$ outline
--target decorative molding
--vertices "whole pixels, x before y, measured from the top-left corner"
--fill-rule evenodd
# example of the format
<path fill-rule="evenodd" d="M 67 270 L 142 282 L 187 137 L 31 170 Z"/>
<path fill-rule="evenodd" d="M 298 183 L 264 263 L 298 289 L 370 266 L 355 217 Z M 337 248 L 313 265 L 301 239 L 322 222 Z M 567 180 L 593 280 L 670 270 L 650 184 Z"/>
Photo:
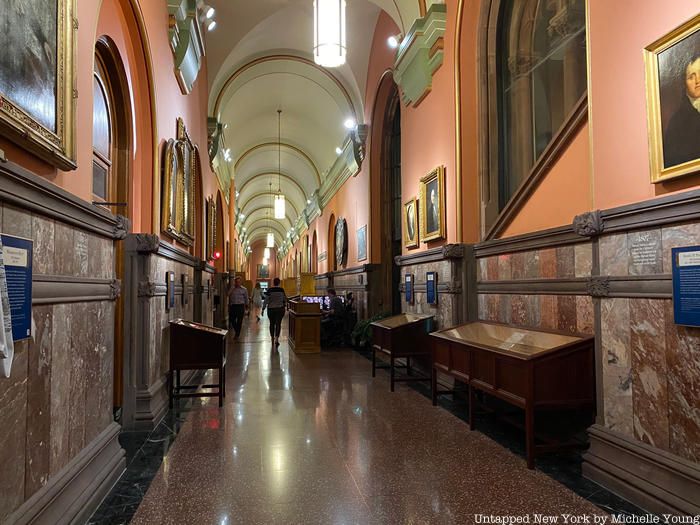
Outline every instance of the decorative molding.
<path fill-rule="evenodd" d="M 127 246 L 133 244 L 133 250 L 142 253 L 156 253 L 160 245 L 160 240 L 158 236 L 154 234 L 136 234 L 132 237 L 133 243 L 127 243 Z"/>
<path fill-rule="evenodd" d="M 139 281 L 138 286 L 138 297 L 148 297 L 165 296 L 167 293 L 167 287 L 166 283 L 158 283 L 150 281 Z M 177 295 L 177 290 L 175 290 L 175 291 Z"/>
<path fill-rule="evenodd" d="M 144 255 L 153 254 L 171 260 L 185 264 L 196 269 L 200 267 L 203 261 L 187 252 L 161 239 L 156 234 L 129 234 L 126 238 L 126 250 Z"/>
<path fill-rule="evenodd" d="M 592 297 L 597 298 L 608 297 L 610 294 L 610 278 L 606 276 L 595 276 L 589 278 L 586 284 L 586 289 L 588 294 Z"/>
<path fill-rule="evenodd" d="M 465 254 L 465 244 L 447 244 L 439 247 L 395 257 L 394 260 L 396 265 L 401 267 L 428 263 L 449 259 L 462 259 Z"/>
<path fill-rule="evenodd" d="M 596 210 L 594 211 L 588 212 L 575 216 L 573 221 L 572 228 L 577 235 L 587 237 L 591 237 L 602 234 L 604 226 L 600 210 Z"/>
<path fill-rule="evenodd" d="M 483 241 L 474 245 L 475 253 L 477 258 L 545 248 L 549 248 L 585 242 L 581 237 L 574 232 L 571 226 L 558 227 L 506 238 Z"/>
<path fill-rule="evenodd" d="M 569 279 L 536 279 L 514 280 L 492 281 L 483 281 L 477 282 L 477 293 L 482 294 L 506 294 L 529 295 L 588 295 L 588 284 L 589 280 L 585 278 L 571 278 Z"/>
<path fill-rule="evenodd" d="M 665 225 L 700 220 L 700 190 L 692 190 L 685 192 L 666 196 L 646 201 L 605 210 L 601 212 L 605 232 L 610 233 L 659 227 Z"/>
<path fill-rule="evenodd" d="M 424 17 L 416 19 L 408 33 L 403 39 L 397 53 L 394 65 L 394 80 L 401 88 L 402 103 L 416 107 L 431 90 L 433 76 L 444 61 L 444 38 L 446 30 L 446 5 L 436 3 L 431 5 Z"/>
<path fill-rule="evenodd" d="M 609 297 L 646 298 L 668 299 L 672 298 L 672 278 L 671 274 L 653 274 L 641 276 L 609 276 Z"/>
<path fill-rule="evenodd" d="M 89 444 L 60 471 L 49 478 L 46 484 L 9 517 L 7 523 L 17 524 L 42 523 L 86 523 L 121 475 L 125 468 L 125 453 L 118 441 L 121 426 L 112 422 Z"/>
<path fill-rule="evenodd" d="M 29 211 L 111 239 L 116 239 L 118 219 L 108 211 L 83 200 L 75 196 L 42 178 L 11 162 L 0 163 L 0 201 L 16 206 Z"/>
<path fill-rule="evenodd" d="M 98 279 L 83 277 L 44 275 L 33 275 L 32 304 L 37 305 L 62 304 L 66 303 L 87 302 L 115 301 L 119 295 L 120 285 L 118 280 L 106 279 Z"/>
<path fill-rule="evenodd" d="M 351 134 L 353 145 L 353 151 L 357 165 L 361 166 L 366 156 L 366 144 L 369 131 L 369 126 L 365 124 L 359 124 L 356 128 L 355 132 Z M 359 173 L 359 169 L 355 174 Z"/>
<path fill-rule="evenodd" d="M 532 167 L 527 177 L 519 187 L 503 209 L 499 213 L 492 225 L 491 224 L 484 238 L 488 240 L 498 237 L 512 221 L 541 183 L 562 154 L 566 151 L 568 146 L 588 119 L 588 97 L 585 93 L 579 100 L 560 128 Z"/>
<path fill-rule="evenodd" d="M 366 264 L 360 266 L 349 268 L 315 276 L 316 279 L 320 278 L 329 277 L 341 277 L 350 275 L 354 275 L 364 273 L 370 273 L 379 269 L 379 265 L 375 264 Z"/>
<path fill-rule="evenodd" d="M 113 232 L 113 238 L 116 240 L 123 240 L 129 232 L 131 228 L 131 221 L 127 217 L 120 215 L 116 215 L 116 223 Z"/>
<path fill-rule="evenodd" d="M 584 454 L 582 468 L 584 476 L 596 482 L 644 509 L 656 514 L 669 513 L 675 515 L 680 514 L 694 516 L 700 515 L 700 468 L 696 464 L 665 451 L 640 442 L 608 429 L 601 425 L 596 424 L 588 429 L 591 444 L 589 450 Z"/>
<path fill-rule="evenodd" d="M 191 92 L 204 60 L 205 50 L 201 27 L 198 19 L 197 4 L 196 0 L 168 0 L 169 24 L 169 39 L 174 61 L 176 78 L 183 94 L 187 95 Z"/>

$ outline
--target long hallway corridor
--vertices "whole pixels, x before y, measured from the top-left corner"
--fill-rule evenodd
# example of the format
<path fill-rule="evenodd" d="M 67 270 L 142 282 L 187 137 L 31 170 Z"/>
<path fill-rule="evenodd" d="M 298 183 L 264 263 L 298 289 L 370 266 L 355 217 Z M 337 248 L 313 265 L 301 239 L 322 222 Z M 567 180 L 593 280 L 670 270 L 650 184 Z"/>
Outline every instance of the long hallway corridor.
<path fill-rule="evenodd" d="M 527 471 L 525 461 L 478 432 L 470 432 L 466 424 L 442 408 L 434 408 L 422 394 L 402 385 L 390 394 L 387 375 L 381 372 L 372 380 L 369 361 L 351 349 L 299 356 L 289 351 L 285 337 L 278 352 L 271 352 L 266 320 L 258 324 L 247 320 L 241 340 L 228 346 L 227 399 L 221 410 L 214 399 L 197 400 L 131 523 L 138 524 L 181 524 L 282 523 L 286 524 L 413 523 L 475 523 L 480 515 L 516 516 L 537 513 L 554 516 L 603 514 L 601 510 L 539 471 Z"/>

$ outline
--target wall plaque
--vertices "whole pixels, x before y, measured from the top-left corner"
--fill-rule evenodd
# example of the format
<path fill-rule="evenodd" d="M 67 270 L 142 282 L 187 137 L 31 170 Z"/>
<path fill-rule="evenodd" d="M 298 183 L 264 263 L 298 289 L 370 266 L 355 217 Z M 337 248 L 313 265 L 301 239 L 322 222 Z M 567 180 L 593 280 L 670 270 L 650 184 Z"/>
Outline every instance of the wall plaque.
<path fill-rule="evenodd" d="M 674 320 L 675 324 L 700 327 L 700 246 L 672 248 L 673 307 L 674 311 Z"/>
<path fill-rule="evenodd" d="M 31 337 L 32 301 L 32 274 L 33 244 L 32 240 L 2 234 L 2 250 L 8 293 L 11 316 L 12 335 L 14 342 Z"/>
<path fill-rule="evenodd" d="M 438 300 L 437 285 L 437 272 L 426 272 L 426 286 L 427 304 L 437 304 Z"/>
<path fill-rule="evenodd" d="M 413 274 L 405 274 L 405 297 L 407 305 L 413 304 Z"/>
<path fill-rule="evenodd" d="M 629 270 L 630 274 L 635 275 L 655 273 L 660 273 L 662 269 L 662 255 L 661 236 L 659 231 L 650 231 L 646 232 L 638 232 L 630 233 L 628 237 L 629 247 Z"/>

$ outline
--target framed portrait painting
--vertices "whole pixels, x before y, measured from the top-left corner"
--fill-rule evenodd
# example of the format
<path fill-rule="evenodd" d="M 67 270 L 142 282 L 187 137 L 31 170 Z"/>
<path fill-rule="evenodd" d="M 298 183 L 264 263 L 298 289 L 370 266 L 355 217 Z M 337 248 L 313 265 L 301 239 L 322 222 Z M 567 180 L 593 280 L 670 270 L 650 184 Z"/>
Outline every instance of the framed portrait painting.
<path fill-rule="evenodd" d="M 75 156 L 74 51 L 76 30 L 73 23 L 75 0 L 2 0 L 3 30 L 0 35 L 0 133 L 57 168 L 71 170 L 77 168 Z"/>
<path fill-rule="evenodd" d="M 645 48 L 645 60 L 651 177 L 653 183 L 663 182 L 669 179 L 695 172 L 700 171 L 700 14 Z"/>
<path fill-rule="evenodd" d="M 258 264 L 257 269 L 258 279 L 269 279 L 269 265 Z"/>
<path fill-rule="evenodd" d="M 420 206 L 420 237 L 423 242 L 428 242 L 434 240 L 445 238 L 445 174 L 444 167 L 440 166 L 431 171 L 428 175 L 422 178 L 420 182 L 420 194 L 419 198 Z"/>
<path fill-rule="evenodd" d="M 404 239 L 404 247 L 409 248 L 417 247 L 419 243 L 418 226 L 418 201 L 415 197 L 404 203 L 403 237 Z"/>
<path fill-rule="evenodd" d="M 363 261 L 367 259 L 367 225 L 365 225 L 357 230 L 357 258 L 358 262 Z"/>

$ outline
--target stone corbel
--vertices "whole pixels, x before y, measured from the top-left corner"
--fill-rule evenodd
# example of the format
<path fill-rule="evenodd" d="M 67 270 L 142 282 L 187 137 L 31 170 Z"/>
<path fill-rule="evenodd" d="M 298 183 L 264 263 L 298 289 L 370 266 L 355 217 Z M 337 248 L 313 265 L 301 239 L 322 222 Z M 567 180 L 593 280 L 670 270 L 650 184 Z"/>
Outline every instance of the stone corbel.
<path fill-rule="evenodd" d="M 587 283 L 587 292 L 591 297 L 600 298 L 608 297 L 610 294 L 610 281 L 609 277 L 590 277 Z"/>
<path fill-rule="evenodd" d="M 110 284 L 110 300 L 114 301 L 118 299 L 120 297 L 121 293 L 121 281 L 118 279 L 113 279 Z"/>
<path fill-rule="evenodd" d="M 207 138 L 208 146 L 208 153 L 211 165 L 213 165 L 215 159 L 221 148 L 223 126 L 215 117 L 208 117 L 207 122 L 207 128 L 208 134 Z"/>
<path fill-rule="evenodd" d="M 182 93 L 186 95 L 190 93 L 199 73 L 205 55 L 204 40 L 201 27 L 198 18 L 196 0 L 168 0 L 169 26 L 169 38 L 174 60 L 176 77 Z"/>
<path fill-rule="evenodd" d="M 157 291 L 157 283 L 150 281 L 140 281 L 138 284 L 138 297 L 152 297 L 156 295 Z"/>
<path fill-rule="evenodd" d="M 416 20 L 399 47 L 394 66 L 394 79 L 401 88 L 402 99 L 405 105 L 417 106 L 430 91 L 432 86 L 432 77 L 444 61 L 444 37 L 446 29 L 446 4 L 434 3 L 430 7 L 425 16 Z"/>
<path fill-rule="evenodd" d="M 369 126 L 365 124 L 359 124 L 352 135 L 353 149 L 355 160 L 358 166 L 360 167 L 366 156 L 366 143 L 369 131 Z M 356 176 L 359 171 L 353 175 Z"/>
<path fill-rule="evenodd" d="M 604 224 L 600 210 L 596 210 L 594 211 L 588 212 L 575 216 L 573 222 L 572 227 L 575 233 L 581 236 L 587 237 L 591 237 L 599 235 L 604 231 Z"/>
<path fill-rule="evenodd" d="M 113 232 L 113 236 L 115 240 L 122 240 L 126 237 L 129 232 L 131 225 L 130 221 L 127 217 L 120 215 L 116 215 L 116 223 Z"/>
<path fill-rule="evenodd" d="M 134 237 L 135 242 L 136 250 L 141 253 L 155 253 L 158 251 L 160 244 L 160 240 L 158 236 L 154 234 L 136 234 Z"/>
<path fill-rule="evenodd" d="M 442 247 L 442 252 L 443 258 L 446 259 L 462 258 L 464 255 L 464 246 L 461 244 L 448 244 Z"/>

